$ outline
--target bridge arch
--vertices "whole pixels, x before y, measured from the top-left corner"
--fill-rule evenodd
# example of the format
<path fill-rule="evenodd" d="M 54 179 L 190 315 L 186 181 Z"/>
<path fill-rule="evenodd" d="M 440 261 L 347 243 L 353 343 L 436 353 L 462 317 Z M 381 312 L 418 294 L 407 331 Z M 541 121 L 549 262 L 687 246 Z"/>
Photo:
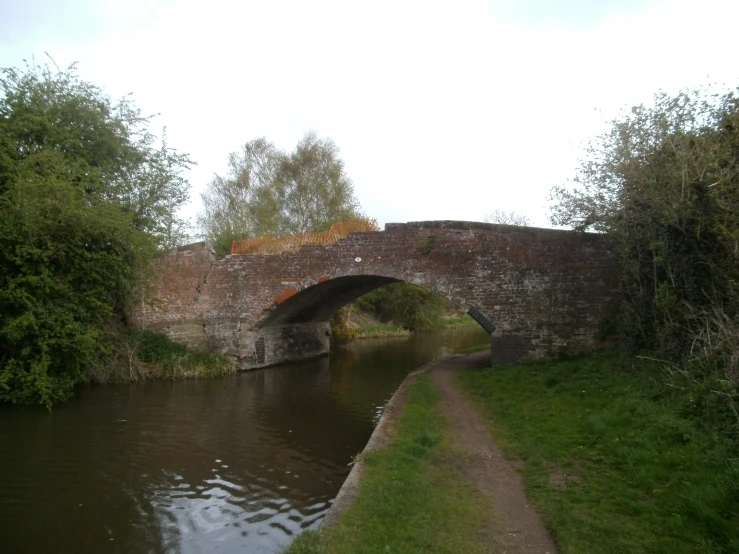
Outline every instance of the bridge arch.
<path fill-rule="evenodd" d="M 318 322 L 328 322 L 335 311 L 374 290 L 394 283 L 407 282 L 439 295 L 462 310 L 474 315 L 480 313 L 476 307 L 464 305 L 463 300 L 420 280 L 416 282 L 406 280 L 396 273 L 392 275 L 352 274 L 333 276 L 326 276 L 307 278 L 295 284 L 288 297 L 277 304 L 274 309 L 260 315 L 256 321 L 250 322 L 249 327 L 257 328 L 290 324 Z M 489 333 L 493 330 L 485 327 L 485 323 L 478 321 Z"/>
<path fill-rule="evenodd" d="M 337 275 L 306 278 L 291 285 L 275 298 L 274 306 L 265 311 L 254 319 L 241 322 L 241 344 L 254 345 L 250 348 L 231 351 L 242 364 L 246 363 L 253 367 L 265 366 L 273 363 L 303 359 L 324 354 L 329 350 L 331 341 L 330 322 L 331 315 L 341 307 L 376 289 L 393 283 L 408 282 L 440 295 L 475 317 L 488 334 L 493 330 L 492 326 L 476 307 L 464 307 L 464 301 L 420 279 L 412 281 L 413 277 L 406 281 L 402 272 L 390 271 L 380 275 L 353 271 Z"/>
<path fill-rule="evenodd" d="M 346 275 L 330 278 L 309 278 L 298 283 L 294 286 L 296 292 L 281 302 L 272 310 L 262 315 L 254 326 L 259 327 L 299 323 L 320 322 L 328 322 L 331 316 L 336 310 L 375 289 L 400 281 L 396 279 L 382 276 L 370 275 Z"/>

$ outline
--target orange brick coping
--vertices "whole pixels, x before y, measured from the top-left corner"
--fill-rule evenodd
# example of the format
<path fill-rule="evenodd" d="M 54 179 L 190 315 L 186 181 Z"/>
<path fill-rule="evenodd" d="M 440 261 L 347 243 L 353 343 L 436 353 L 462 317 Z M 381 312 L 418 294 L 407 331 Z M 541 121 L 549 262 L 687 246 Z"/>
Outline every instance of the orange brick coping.
<path fill-rule="evenodd" d="M 313 233 L 303 233 L 279 235 L 267 235 L 232 241 L 231 255 L 258 254 L 277 254 L 285 252 L 294 252 L 305 246 L 322 246 L 336 243 L 353 232 L 380 231 L 375 220 L 355 219 L 334 223 L 327 232 Z"/>

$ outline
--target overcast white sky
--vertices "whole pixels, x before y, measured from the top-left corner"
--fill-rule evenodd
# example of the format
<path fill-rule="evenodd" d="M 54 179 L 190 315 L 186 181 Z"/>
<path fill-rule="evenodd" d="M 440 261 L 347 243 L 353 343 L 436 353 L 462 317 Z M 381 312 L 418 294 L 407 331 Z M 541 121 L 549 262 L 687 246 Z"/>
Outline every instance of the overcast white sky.
<path fill-rule="evenodd" d="M 583 142 L 603 128 L 624 107 L 649 100 L 654 92 L 716 82 L 735 88 L 739 80 L 736 58 L 736 23 L 739 19 L 739 2 L 730 0 L 518 0 L 391 1 L 351 2 L 346 0 L 242 1 L 210 0 L 0 0 L 0 66 L 21 66 L 23 58 L 50 53 L 61 67 L 78 60 L 80 74 L 116 97 L 131 92 L 143 111 L 159 114 L 157 126 L 166 126 L 170 145 L 189 154 L 199 164 L 189 173 L 192 201 L 186 212 L 192 216 L 199 207 L 199 192 L 214 172 L 225 172 L 227 154 L 254 137 L 265 136 L 287 150 L 309 129 L 336 141 L 364 210 L 382 223 L 435 219 L 480 220 L 495 208 L 526 212 L 537 225 L 547 225 L 547 195 L 551 186 L 564 183 L 573 174 Z"/>

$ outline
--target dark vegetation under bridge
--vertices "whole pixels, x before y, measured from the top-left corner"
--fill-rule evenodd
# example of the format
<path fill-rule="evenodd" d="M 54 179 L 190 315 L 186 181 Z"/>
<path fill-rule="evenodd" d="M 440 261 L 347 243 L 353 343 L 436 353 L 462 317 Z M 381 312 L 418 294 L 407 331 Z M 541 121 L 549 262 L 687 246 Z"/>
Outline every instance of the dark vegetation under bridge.
<path fill-rule="evenodd" d="M 132 309 L 131 318 L 135 325 L 165 333 L 177 342 L 233 356 L 242 370 L 326 354 L 330 345 L 329 318 L 335 310 L 374 289 L 397 281 L 406 281 L 438 293 L 468 312 L 491 334 L 491 362 L 502 363 L 582 352 L 593 348 L 599 323 L 618 308 L 618 265 L 602 235 L 568 231 L 467 222 L 435 221 L 387 225 L 383 232 L 354 232 L 332 245 L 304 246 L 293 253 L 232 255 L 218 261 L 206 242 L 182 247 L 157 260 L 151 282 Z"/>

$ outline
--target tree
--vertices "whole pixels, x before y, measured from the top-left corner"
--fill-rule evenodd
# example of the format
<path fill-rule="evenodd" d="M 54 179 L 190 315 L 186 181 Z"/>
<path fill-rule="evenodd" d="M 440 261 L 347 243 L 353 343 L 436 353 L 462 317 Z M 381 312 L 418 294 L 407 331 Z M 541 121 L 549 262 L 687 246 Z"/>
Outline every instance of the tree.
<path fill-rule="evenodd" d="M 522 226 L 529 226 L 531 222 L 530 218 L 525 214 L 514 211 L 507 211 L 496 209 L 484 218 L 484 221 L 488 223 Z"/>
<path fill-rule="evenodd" d="M 337 221 L 355 218 L 360 215 L 351 180 L 347 176 L 337 146 L 329 139 L 320 139 L 313 133 L 307 133 L 291 153 L 282 152 L 264 138 L 256 139 L 246 143 L 241 152 L 234 152 L 229 157 L 229 170 L 226 176 L 215 175 L 202 195 L 204 208 L 197 219 L 206 237 L 214 246 L 219 255 L 227 254 L 234 239 L 261 235 L 324 231 Z"/>
<path fill-rule="evenodd" d="M 269 218 L 273 233 L 292 233 L 325 231 L 334 222 L 358 217 L 358 204 L 354 194 L 352 182 L 345 173 L 344 164 L 339 157 L 339 149 L 331 139 L 319 139 L 314 133 L 307 133 L 297 145 L 294 151 L 281 159 L 275 179 L 270 187 L 263 188 L 259 199 L 272 208 L 277 215 L 276 219 Z"/>
<path fill-rule="evenodd" d="M 668 356 L 680 359 L 693 356 L 708 339 L 706 333 L 717 310 L 735 323 L 739 317 L 739 105 L 735 92 L 718 95 L 695 89 L 672 97 L 663 93 L 656 95 L 653 106 L 638 106 L 613 123 L 611 130 L 590 142 L 587 154 L 576 175 L 574 188 L 556 187 L 553 191 L 552 223 L 584 230 L 589 228 L 609 235 L 621 262 L 625 309 L 623 331 L 634 349 L 658 349 Z M 729 351 L 729 357 L 739 354 L 739 336 L 718 338 L 714 336 L 712 344 L 722 343 Z"/>
<path fill-rule="evenodd" d="M 187 197 L 186 182 L 179 176 L 189 160 L 165 146 L 146 130 L 151 118 L 143 117 L 127 97 L 116 104 L 98 88 L 78 78 L 74 66 L 63 71 L 29 64 L 24 71 L 11 68 L 2 69 L 0 108 L 0 401 L 51 404 L 68 396 L 86 366 L 107 352 L 106 328 L 113 319 L 122 317 L 131 290 L 144 266 L 158 248 L 171 246 L 181 232 L 175 212 Z"/>
<path fill-rule="evenodd" d="M 229 155 L 228 174 L 224 177 L 216 174 L 201 195 L 203 203 L 203 210 L 198 216 L 198 225 L 205 231 L 205 235 L 219 255 L 224 255 L 230 252 L 233 240 L 264 234 L 269 217 L 267 204 L 258 201 L 256 197 L 258 191 L 272 186 L 282 154 L 275 146 L 264 138 L 258 138 L 246 143 L 240 152 L 234 152 Z"/>
<path fill-rule="evenodd" d="M 162 247 L 172 247 L 186 232 L 186 223 L 177 217 L 177 210 L 188 201 L 188 184 L 180 173 L 191 165 L 189 158 L 167 147 L 166 136 L 160 140 L 147 130 L 153 116 L 144 116 L 128 96 L 114 102 L 98 87 L 79 78 L 74 64 L 65 70 L 27 63 L 25 71 L 14 68 L 3 68 L 0 79 L 0 89 L 4 93 L 0 105 L 0 120 L 3 130 L 0 160 L 0 194 L 16 180 L 18 167 L 43 167 L 43 163 L 35 164 L 38 159 L 53 152 L 75 166 L 75 180 L 91 202 L 113 203 L 130 216 L 135 226 L 155 237 Z"/>

